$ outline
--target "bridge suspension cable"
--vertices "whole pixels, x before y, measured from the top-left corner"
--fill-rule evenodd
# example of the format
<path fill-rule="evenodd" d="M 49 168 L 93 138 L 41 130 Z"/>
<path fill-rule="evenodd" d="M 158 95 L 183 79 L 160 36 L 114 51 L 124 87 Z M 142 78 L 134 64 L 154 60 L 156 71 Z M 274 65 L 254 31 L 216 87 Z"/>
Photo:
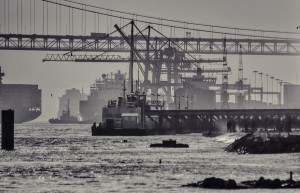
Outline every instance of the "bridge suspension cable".
<path fill-rule="evenodd" d="M 56 2 L 49 0 L 41 0 L 52 4 L 57 4 L 64 7 L 71 7 L 71 8 L 91 13 L 96 13 L 102 15 L 116 18 L 121 19 L 132 20 L 133 18 L 135 22 L 139 22 L 148 24 L 149 25 L 157 25 L 162 27 L 162 26 L 176 29 L 187 30 L 195 31 L 200 32 L 204 32 L 212 34 L 220 34 L 224 36 L 226 35 L 233 36 L 237 36 L 257 38 L 262 38 L 262 35 L 258 35 L 246 34 L 230 32 L 218 31 L 214 30 L 214 28 L 221 28 L 217 26 L 207 25 L 212 28 L 210 29 L 212 30 L 194 28 L 183 26 L 174 25 L 163 23 L 162 22 L 163 19 L 158 18 L 155 19 L 160 19 L 161 22 L 148 21 L 135 18 L 126 17 L 124 16 L 114 15 L 112 12 L 113 10 L 109 13 L 107 8 L 107 13 L 105 13 L 89 9 L 87 7 L 92 7 L 86 4 L 78 4 L 82 5 L 86 6 L 85 7 L 84 9 L 78 6 L 61 3 Z M 248 31 L 273 32 L 271 33 L 285 33 L 289 35 L 293 34 L 296 35 L 300 35 L 300 33 L 292 32 L 286 32 L 272 31 L 264 30 L 266 31 L 260 30 L 247 30 Z M 279 39 L 291 39 L 293 38 L 287 37 L 286 37 L 264 36 L 263 35 L 264 38 Z M 241 28 L 237 28 L 223 27 L 223 29 L 227 29 L 242 30 L 246 30 L 246 29 Z M 182 22 L 185 23 L 192 24 L 194 23 L 186 22 Z M 171 22 L 175 22 L 179 23 L 178 22 L 174 20 Z M 170 20 L 164 19 L 166 21 L 172 21 Z M 134 15 L 136 14 L 132 14 L 130 15 Z M 67 2 L 69 1 L 64 0 Z"/>
<path fill-rule="evenodd" d="M 80 3 L 75 1 L 69 0 L 63 0 L 63 1 L 71 3 L 80 5 L 84 5 L 87 7 L 95 8 L 108 11 L 124 14 L 128 15 L 132 15 L 146 18 L 151 19 L 155 19 L 160 21 L 164 21 L 178 23 L 184 24 L 184 26 L 189 25 L 203 26 L 207 27 L 218 28 L 236 30 L 251 31 L 262 32 L 281 33 L 297 34 L 299 35 L 300 33 L 296 32 L 280 31 L 269 30 L 257 29 L 244 28 L 236 27 L 231 27 L 218 25 L 214 25 L 199 23 L 190 22 L 177 20 L 170 19 L 158 17 L 155 17 L 141 14 L 133 13 L 111 9 L 106 8 L 98 6 L 85 4 L 86 3 Z M 189 29 L 187 26 L 186 29 Z"/>

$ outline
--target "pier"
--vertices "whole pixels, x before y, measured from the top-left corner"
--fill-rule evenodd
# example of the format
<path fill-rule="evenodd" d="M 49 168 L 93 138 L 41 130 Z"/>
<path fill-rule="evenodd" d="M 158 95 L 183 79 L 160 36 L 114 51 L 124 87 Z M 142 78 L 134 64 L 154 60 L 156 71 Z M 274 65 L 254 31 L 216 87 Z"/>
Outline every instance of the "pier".
<path fill-rule="evenodd" d="M 255 127 L 271 127 L 275 125 L 275 121 L 284 119 L 290 117 L 294 126 L 297 125 L 299 126 L 300 113 L 300 109 L 217 109 L 213 110 L 156 110 L 146 111 L 145 114 L 146 117 L 157 117 L 159 121 L 155 122 L 160 129 L 175 129 L 180 133 L 181 130 L 183 133 L 190 132 L 201 132 L 209 130 L 212 131 L 218 129 L 217 122 L 222 123 L 226 128 L 226 124 L 229 120 L 235 123 L 240 127 L 244 127 L 246 126 L 253 127 L 253 122 L 255 122 Z"/>

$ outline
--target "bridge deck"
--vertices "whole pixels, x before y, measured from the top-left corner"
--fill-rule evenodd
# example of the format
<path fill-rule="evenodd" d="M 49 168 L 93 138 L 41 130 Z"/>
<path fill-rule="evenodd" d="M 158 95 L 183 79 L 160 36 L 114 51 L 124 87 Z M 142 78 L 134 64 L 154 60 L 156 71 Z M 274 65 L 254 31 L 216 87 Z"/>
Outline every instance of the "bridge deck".
<path fill-rule="evenodd" d="M 74 36 L 68 35 L 64 36 L 60 35 L 40 35 L 34 34 L 30 35 L 16 34 L 0 34 L 0 49 L 5 50 L 36 50 L 59 51 L 70 51 L 72 50 L 104 52 L 110 50 L 110 52 L 129 52 L 130 48 L 122 37 L 117 36 L 111 37 L 101 40 L 91 36 Z M 251 38 L 247 39 L 243 38 L 244 39 L 226 39 L 225 43 L 227 54 L 239 54 L 240 45 L 244 55 L 300 55 L 300 39 L 265 39 Z M 168 38 L 176 43 L 183 50 L 192 54 L 223 54 L 224 39 L 218 38 Z M 136 37 L 135 39 L 136 51 L 146 51 L 146 40 L 142 37 Z M 158 46 L 163 49 L 169 46 L 164 42 L 169 41 L 165 38 L 157 38 L 153 37 L 149 39 L 152 44 L 156 41 L 158 41 Z"/>

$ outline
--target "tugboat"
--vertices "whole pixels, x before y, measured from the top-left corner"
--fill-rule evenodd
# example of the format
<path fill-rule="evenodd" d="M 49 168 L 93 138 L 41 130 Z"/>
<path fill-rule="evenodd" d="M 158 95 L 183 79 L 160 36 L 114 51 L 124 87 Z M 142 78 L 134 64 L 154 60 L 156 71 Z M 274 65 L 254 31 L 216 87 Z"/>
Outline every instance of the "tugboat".
<path fill-rule="evenodd" d="M 62 114 L 59 119 L 55 118 L 49 119 L 49 123 L 54 124 L 73 124 L 80 123 L 78 119 L 76 118 L 78 117 L 72 116 L 70 114 L 70 103 L 69 98 L 67 102 L 66 110 L 64 110 L 63 109 Z"/>
<path fill-rule="evenodd" d="M 103 123 L 99 123 L 99 126 L 97 127 L 95 122 L 91 128 L 92 132 L 92 136 L 136 136 L 157 135 L 161 135 L 165 134 L 169 135 L 175 132 L 171 129 L 162 129 L 158 128 L 158 124 L 152 118 L 148 120 L 145 119 L 145 112 L 151 108 L 146 103 L 146 97 L 145 93 L 141 94 L 137 91 L 134 93 L 128 94 L 125 98 L 125 93 L 126 89 L 124 80 L 123 91 L 123 96 L 118 98 L 118 100 L 109 100 L 107 106 L 103 107 L 102 112 L 102 119 Z M 153 124 L 146 124 L 150 122 Z"/>
<path fill-rule="evenodd" d="M 124 81 L 123 90 L 123 97 L 118 97 L 118 100 L 109 100 L 107 106 L 102 108 L 102 115 L 103 125 L 101 122 L 97 128 L 95 123 L 93 124 L 92 129 L 92 135 L 95 136 L 101 135 L 110 136 L 140 136 L 147 135 L 149 131 L 143 128 L 143 120 L 141 120 L 143 116 L 144 111 L 145 105 L 141 105 L 142 101 L 145 100 L 146 95 L 141 95 L 132 93 L 128 95 L 125 100 L 125 83 Z"/>
<path fill-rule="evenodd" d="M 176 143 L 176 140 L 168 139 L 170 140 L 163 140 L 162 143 L 151 144 L 150 147 L 157 147 L 172 148 L 189 148 L 189 145 L 188 144 L 184 144 Z"/>

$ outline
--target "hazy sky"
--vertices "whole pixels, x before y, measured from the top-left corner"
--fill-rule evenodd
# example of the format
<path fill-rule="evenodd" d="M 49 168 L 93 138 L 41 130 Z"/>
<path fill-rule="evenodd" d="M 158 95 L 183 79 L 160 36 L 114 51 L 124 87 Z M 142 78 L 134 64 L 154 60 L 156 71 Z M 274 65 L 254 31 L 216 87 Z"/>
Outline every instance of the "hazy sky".
<path fill-rule="evenodd" d="M 296 27 L 300 25 L 300 0 L 289 0 L 287 1 L 277 0 L 175 0 L 90 0 L 81 2 L 118 10 L 137 13 L 146 15 L 183 21 L 246 28 L 285 31 L 297 32 Z M 35 51 L 10 51 L 0 50 L 0 64 L 7 75 L 4 79 L 4 83 L 19 83 L 38 84 L 43 93 L 42 99 L 43 107 L 43 111 L 41 119 L 45 120 L 55 116 L 58 110 L 58 97 L 64 94 L 65 89 L 73 88 L 84 89 L 85 93 L 89 93 L 89 86 L 94 82 L 95 78 L 100 76 L 104 73 L 114 72 L 119 69 L 126 72 L 128 68 L 128 64 L 80 63 L 63 63 L 51 62 L 43 63 L 42 60 L 45 55 L 51 52 Z M 296 83 L 296 77 L 299 76 L 298 83 L 300 82 L 300 67 L 299 69 L 300 56 L 243 56 L 244 70 L 244 76 L 249 78 L 254 83 L 253 69 L 263 72 L 292 83 Z M 232 69 L 232 75 L 229 79 L 230 83 L 236 81 L 238 61 L 238 56 L 228 56 L 228 64 Z M 4 12 L 4 0 L 0 0 L 0 22 L 1 26 L 0 33 L 4 33 Z M 11 33 L 15 33 L 16 27 L 15 22 L 16 16 L 12 6 L 10 7 Z M 30 33 L 29 15 L 24 15 L 23 20 L 24 24 L 22 28 L 23 33 Z M 41 23 L 40 18 L 37 21 L 36 33 L 40 34 Z M 49 23 L 50 27 L 49 32 L 54 32 L 55 25 L 52 19 Z M 30 0 L 23 0 L 23 6 L 29 8 Z M 101 26 L 100 31 L 106 32 L 107 26 Z M 81 29 L 75 29 L 74 33 L 81 34 Z M 61 31 L 65 32 L 68 28 L 63 26 Z M 75 19 L 74 23 L 79 23 L 82 21 Z M 16 0 L 11 0 L 11 5 Z M 40 13 L 42 9 L 37 9 Z M 53 93 L 53 98 L 49 95 Z"/>

